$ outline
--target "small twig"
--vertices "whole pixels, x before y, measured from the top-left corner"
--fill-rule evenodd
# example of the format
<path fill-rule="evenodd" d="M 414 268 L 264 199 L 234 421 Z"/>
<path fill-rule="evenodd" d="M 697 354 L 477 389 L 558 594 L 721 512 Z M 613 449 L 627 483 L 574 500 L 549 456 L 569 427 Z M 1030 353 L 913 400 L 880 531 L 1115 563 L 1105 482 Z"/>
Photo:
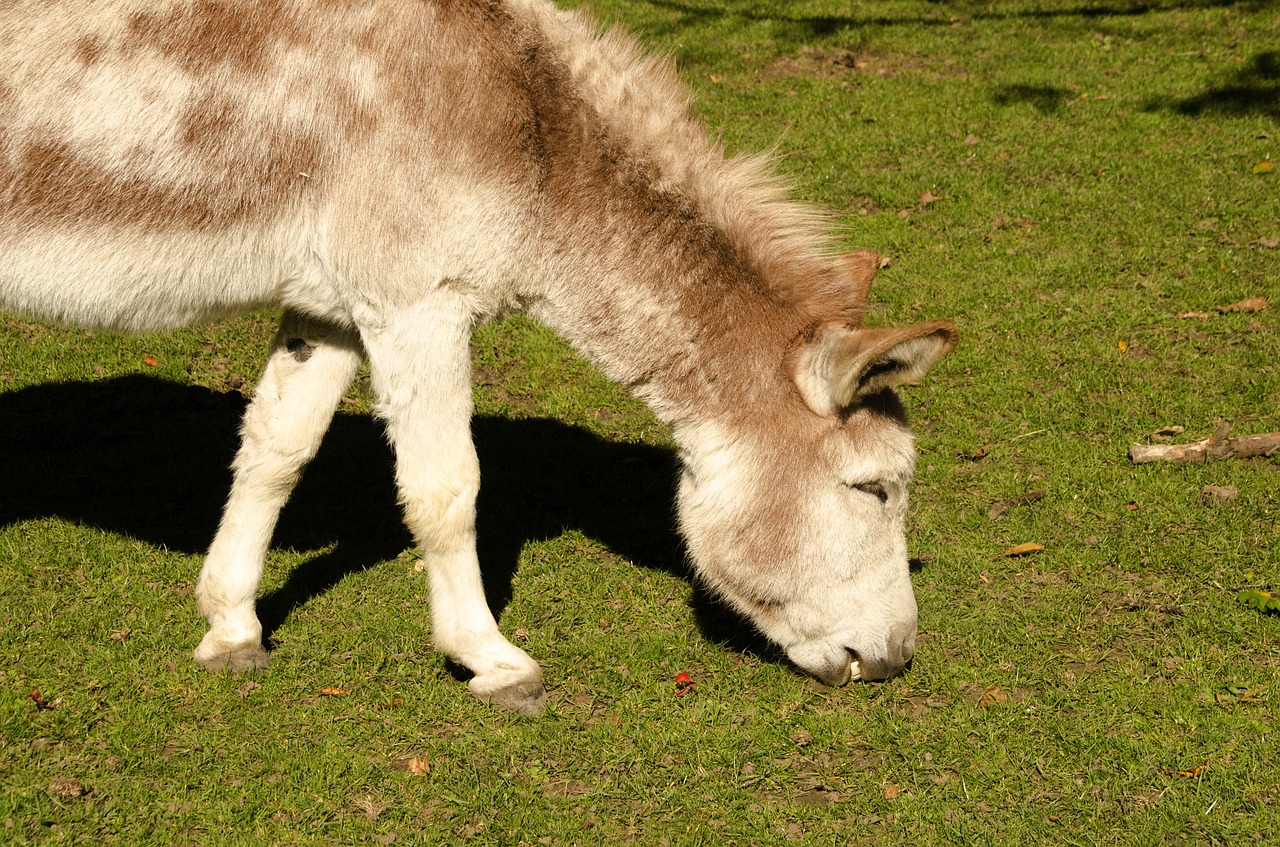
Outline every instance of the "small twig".
<path fill-rule="evenodd" d="M 1161 604 L 1140 600 L 1132 600 L 1128 605 L 1128 610 L 1135 611 L 1146 609 L 1151 609 L 1163 614 L 1176 615 L 1181 615 L 1185 614 L 1185 607 L 1181 605 L 1165 604 Z"/>
<path fill-rule="evenodd" d="M 1229 423 L 1222 423 L 1210 438 L 1190 444 L 1132 445 L 1129 450 L 1130 461 L 1138 464 L 1159 461 L 1186 464 L 1223 459 L 1274 455 L 1280 452 L 1280 432 L 1276 432 L 1232 438 L 1228 437 L 1231 428 Z"/>

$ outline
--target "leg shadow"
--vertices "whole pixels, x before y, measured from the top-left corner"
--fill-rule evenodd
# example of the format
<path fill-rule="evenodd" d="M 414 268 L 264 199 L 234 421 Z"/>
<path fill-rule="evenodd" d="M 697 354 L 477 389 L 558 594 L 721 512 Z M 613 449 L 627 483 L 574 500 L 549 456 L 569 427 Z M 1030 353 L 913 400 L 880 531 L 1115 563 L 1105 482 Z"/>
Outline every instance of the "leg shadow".
<path fill-rule="evenodd" d="M 202 555 L 213 537 L 228 488 L 245 398 L 139 375 L 97 382 L 48 384 L 0 394 L 0 526 L 53 515 L 191 555 Z M 676 530 L 672 504 L 678 462 L 670 449 L 605 440 L 584 429 L 548 419 L 518 420 L 477 416 L 472 425 L 483 474 L 478 511 L 479 552 L 488 600 L 497 615 L 511 601 L 513 577 L 524 545 L 577 529 L 633 563 L 688 579 L 685 552 Z M 393 457 L 380 424 L 367 416 L 338 414 L 281 518 L 272 544 L 278 548 L 325 551 L 295 568 L 283 584 L 260 597 L 257 607 L 267 639 L 298 608 L 352 574 L 394 557 L 413 544 L 395 501 Z M 694 620 L 708 640 L 767 656 L 769 647 L 749 624 L 699 589 L 690 607 Z"/>

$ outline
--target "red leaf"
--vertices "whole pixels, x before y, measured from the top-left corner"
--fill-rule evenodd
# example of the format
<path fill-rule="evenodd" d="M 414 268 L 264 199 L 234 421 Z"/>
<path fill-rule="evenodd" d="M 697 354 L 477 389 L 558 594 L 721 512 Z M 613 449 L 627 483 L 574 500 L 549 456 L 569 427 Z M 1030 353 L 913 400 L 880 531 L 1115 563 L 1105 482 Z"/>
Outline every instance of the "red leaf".
<path fill-rule="evenodd" d="M 56 698 L 52 701 L 45 701 L 38 687 L 28 694 L 27 699 L 33 703 L 39 710 L 51 710 L 55 708 L 59 705 L 61 698 Z"/>

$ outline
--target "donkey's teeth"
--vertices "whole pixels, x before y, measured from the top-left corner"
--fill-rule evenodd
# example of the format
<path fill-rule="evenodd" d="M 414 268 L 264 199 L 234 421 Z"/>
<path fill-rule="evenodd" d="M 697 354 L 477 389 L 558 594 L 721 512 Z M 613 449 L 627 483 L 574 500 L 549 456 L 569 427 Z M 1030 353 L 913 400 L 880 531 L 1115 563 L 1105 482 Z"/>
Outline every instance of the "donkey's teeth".
<path fill-rule="evenodd" d="M 860 662 L 856 659 L 851 659 L 850 666 L 850 681 L 860 680 L 862 677 Z"/>

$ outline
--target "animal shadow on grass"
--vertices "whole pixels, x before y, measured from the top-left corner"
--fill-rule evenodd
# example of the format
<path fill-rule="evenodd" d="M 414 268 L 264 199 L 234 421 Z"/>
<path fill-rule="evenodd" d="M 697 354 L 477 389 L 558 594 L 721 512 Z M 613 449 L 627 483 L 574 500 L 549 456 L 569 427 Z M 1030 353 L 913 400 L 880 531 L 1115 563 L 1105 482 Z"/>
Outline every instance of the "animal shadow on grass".
<path fill-rule="evenodd" d="M 1166 109 L 1190 116 L 1217 115 L 1239 116 L 1256 114 L 1280 120 L 1280 51 L 1265 51 L 1254 56 L 1249 64 L 1235 71 L 1230 79 L 1195 96 L 1184 98 L 1156 98 L 1144 104 L 1147 111 Z"/>
<path fill-rule="evenodd" d="M 241 396 L 137 375 L 96 382 L 46 384 L 0 395 L 0 526 L 51 515 L 188 554 L 201 555 L 212 539 L 231 480 L 230 466 L 239 442 L 238 427 L 247 401 Z M 553 420 L 476 417 L 472 428 L 482 468 L 477 534 L 487 596 L 497 615 L 509 603 L 520 551 L 527 542 L 548 539 L 574 527 L 630 562 L 686 577 L 685 555 L 675 528 L 672 500 L 677 463 L 670 449 L 606 441 L 584 429 Z M 279 522 L 272 546 L 300 550 L 324 550 L 290 572 L 284 583 L 259 598 L 258 611 L 267 641 L 293 611 L 351 574 L 393 558 L 412 545 L 395 498 L 393 456 L 380 423 L 367 416 L 338 414 Z M 695 622 L 706 637 L 730 647 L 769 655 L 767 646 L 750 625 L 698 589 L 692 607 Z"/>
<path fill-rule="evenodd" d="M 1000 106 L 1010 106 L 1021 103 L 1029 104 L 1043 114 L 1055 114 L 1061 111 L 1070 95 L 1069 91 L 1064 88 L 1050 86 L 1017 84 L 1000 86 L 993 91 L 992 100 Z"/>

